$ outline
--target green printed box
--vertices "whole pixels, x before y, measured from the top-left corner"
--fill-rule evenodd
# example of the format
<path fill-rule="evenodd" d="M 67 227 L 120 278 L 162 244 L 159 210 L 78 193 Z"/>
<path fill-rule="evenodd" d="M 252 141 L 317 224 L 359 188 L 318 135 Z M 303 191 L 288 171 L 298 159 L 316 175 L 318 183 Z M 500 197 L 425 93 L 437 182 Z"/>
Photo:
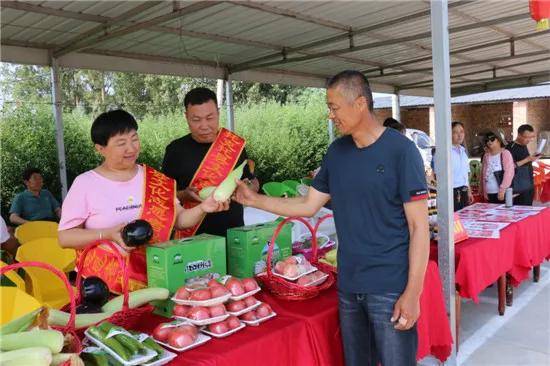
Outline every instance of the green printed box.
<path fill-rule="evenodd" d="M 274 232 L 279 222 L 276 221 L 272 222 L 229 229 L 227 233 L 227 242 L 228 272 L 232 275 L 241 278 L 253 277 L 254 275 L 265 271 L 268 246 Z M 273 263 L 292 254 L 292 245 L 291 234 L 292 224 L 285 225 L 277 237 L 274 248 Z"/>
<path fill-rule="evenodd" d="M 225 238 L 207 234 L 202 234 L 193 237 L 177 240 L 173 240 L 153 246 L 148 246 L 146 251 L 148 286 L 167 288 L 172 294 L 185 284 L 187 279 L 212 273 L 216 273 L 222 276 L 227 274 L 226 259 L 226 247 Z M 170 315 L 173 306 L 170 301 L 156 303 L 157 313 L 163 315 Z"/>

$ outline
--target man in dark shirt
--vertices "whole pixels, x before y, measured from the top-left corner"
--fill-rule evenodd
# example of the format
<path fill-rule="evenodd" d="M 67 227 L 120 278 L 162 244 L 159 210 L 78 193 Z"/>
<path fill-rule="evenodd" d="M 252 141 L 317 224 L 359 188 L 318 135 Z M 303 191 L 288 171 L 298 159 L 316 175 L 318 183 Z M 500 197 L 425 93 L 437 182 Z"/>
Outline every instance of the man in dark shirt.
<path fill-rule="evenodd" d="M 196 172 L 217 136 L 219 129 L 219 112 L 215 93 L 206 88 L 195 88 L 187 93 L 184 100 L 185 113 L 190 132 L 189 134 L 173 141 L 167 146 L 162 166 L 162 172 L 177 181 L 177 196 L 182 204 L 186 201 L 201 202 L 196 188 L 189 186 Z M 235 202 L 231 202 L 230 210 L 207 215 L 195 234 L 208 233 L 214 235 L 226 236 L 227 229 L 244 225 L 243 214 L 243 206 Z M 246 166 L 244 170 L 243 178 L 248 180 L 251 186 L 256 192 L 260 188 L 257 180 Z M 248 157 L 244 148 L 235 167 L 242 163 Z"/>
<path fill-rule="evenodd" d="M 234 199 L 243 204 L 262 209 L 284 216 L 313 216 L 330 198 L 332 205 L 339 242 L 338 253 L 338 288 L 340 321 L 346 365 L 360 366 L 367 365 L 401 366 L 416 365 L 417 338 L 415 324 L 420 312 L 419 301 L 429 254 L 429 233 L 427 199 L 428 194 L 422 159 L 414 143 L 397 131 L 383 126 L 374 116 L 372 94 L 367 80 L 362 73 L 355 71 L 343 71 L 328 81 L 327 100 L 330 117 L 343 136 L 332 143 L 306 197 L 292 198 L 267 197 L 253 192 L 240 181 Z"/>
<path fill-rule="evenodd" d="M 49 190 L 43 188 L 43 181 L 42 172 L 37 168 L 29 168 L 24 170 L 22 175 L 23 181 L 26 187 L 26 190 L 16 195 L 13 200 L 10 209 L 10 213 L 9 220 L 16 225 L 21 225 L 29 221 L 58 221 L 61 214 L 61 208 L 59 203 Z"/>
<path fill-rule="evenodd" d="M 531 206 L 533 201 L 534 191 L 534 183 L 532 162 L 536 161 L 541 155 L 531 155 L 527 147 L 527 145 L 533 141 L 536 136 L 533 127 L 527 123 L 519 127 L 517 131 L 518 132 L 516 140 L 508 144 L 506 147 L 510 152 L 517 168 L 526 166 L 528 170 L 528 176 L 530 189 L 522 192 L 514 198 L 514 205 L 526 205 Z"/>

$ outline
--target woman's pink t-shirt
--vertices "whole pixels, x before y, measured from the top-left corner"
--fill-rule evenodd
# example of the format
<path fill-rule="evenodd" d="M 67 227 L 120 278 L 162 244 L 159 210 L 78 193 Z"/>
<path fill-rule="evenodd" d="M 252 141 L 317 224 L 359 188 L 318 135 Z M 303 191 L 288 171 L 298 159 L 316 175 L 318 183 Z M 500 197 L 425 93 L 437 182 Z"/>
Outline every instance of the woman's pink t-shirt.
<path fill-rule="evenodd" d="M 85 229 L 103 229 L 126 223 L 139 218 L 143 202 L 144 174 L 144 168 L 138 164 L 138 172 L 132 179 L 122 182 L 110 180 L 91 170 L 79 175 L 74 181 L 62 205 L 62 213 L 59 225 L 59 231 L 73 228 L 83 224 Z"/>

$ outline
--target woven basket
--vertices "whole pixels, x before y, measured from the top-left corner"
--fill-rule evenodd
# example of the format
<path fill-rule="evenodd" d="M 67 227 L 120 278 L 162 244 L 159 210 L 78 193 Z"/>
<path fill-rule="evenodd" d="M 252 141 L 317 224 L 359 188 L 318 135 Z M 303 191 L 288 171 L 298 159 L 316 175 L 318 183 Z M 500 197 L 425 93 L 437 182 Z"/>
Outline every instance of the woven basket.
<path fill-rule="evenodd" d="M 326 273 L 332 273 L 336 275 L 337 271 L 337 267 L 321 262 L 319 262 L 317 256 L 315 258 L 315 266 L 320 270 Z M 322 222 L 334 216 L 331 213 L 326 215 L 322 216 L 317 222 L 313 230 L 314 234 L 314 236 L 317 236 L 317 232 Z"/>
<path fill-rule="evenodd" d="M 86 257 L 90 251 L 100 245 L 105 245 L 109 246 L 112 252 L 117 258 L 123 274 L 122 282 L 123 298 L 123 304 L 121 310 L 112 314 L 109 318 L 104 320 L 127 329 L 132 329 L 137 325 L 143 315 L 153 312 L 154 307 L 151 305 L 146 305 L 133 309 L 129 307 L 129 294 L 128 289 L 129 277 L 127 269 L 129 257 L 125 257 L 121 254 L 116 246 L 112 242 L 104 240 L 100 240 L 86 247 L 79 257 L 76 267 L 78 272 L 76 280 L 77 294 L 80 294 L 80 291 L 82 283 L 82 268 L 85 262 Z M 80 302 L 80 295 L 77 298 L 77 306 Z M 78 329 L 79 333 L 85 329 Z"/>
<path fill-rule="evenodd" d="M 32 267 L 36 267 L 48 270 L 62 280 L 69 294 L 69 310 L 70 316 L 66 326 L 62 327 L 51 326 L 53 328 L 60 331 L 66 335 L 71 335 L 71 344 L 63 351 L 73 353 L 80 353 L 82 346 L 75 327 L 76 305 L 76 295 L 65 274 L 58 269 L 47 263 L 35 261 L 28 261 L 11 264 L 0 268 L 0 276 L 12 270 L 16 270 L 20 268 Z"/>
<path fill-rule="evenodd" d="M 285 224 L 292 221 L 297 221 L 301 222 L 308 228 L 312 235 L 312 264 L 317 266 L 317 242 L 314 230 L 311 226 L 305 219 L 299 217 L 285 219 L 279 223 L 270 241 L 267 256 L 267 267 L 266 272 L 257 276 L 257 278 L 263 285 L 266 288 L 276 296 L 283 299 L 290 300 L 304 300 L 312 298 L 318 295 L 323 290 L 330 288 L 336 280 L 331 272 L 327 272 L 328 277 L 323 283 L 317 286 L 302 286 L 275 275 L 273 274 L 272 263 L 273 253 L 275 242 L 280 232 Z"/>

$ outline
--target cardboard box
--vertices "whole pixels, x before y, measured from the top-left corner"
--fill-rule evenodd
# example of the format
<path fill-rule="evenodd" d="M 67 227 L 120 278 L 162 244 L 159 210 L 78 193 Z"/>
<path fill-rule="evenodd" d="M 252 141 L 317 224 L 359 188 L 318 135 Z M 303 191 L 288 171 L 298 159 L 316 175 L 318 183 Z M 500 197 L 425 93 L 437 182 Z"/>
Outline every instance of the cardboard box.
<path fill-rule="evenodd" d="M 279 222 L 275 222 L 252 225 L 229 229 L 227 233 L 227 246 L 228 272 L 232 275 L 241 278 L 253 277 L 256 274 L 265 271 L 266 267 L 266 261 L 269 242 Z M 277 261 L 286 258 L 292 254 L 292 243 L 291 236 L 292 224 L 288 224 L 284 226 L 276 240 L 274 249 L 273 264 Z"/>
<path fill-rule="evenodd" d="M 227 274 L 226 257 L 226 243 L 223 237 L 206 234 L 196 236 L 179 240 L 173 240 L 153 246 L 148 246 L 146 251 L 148 286 L 167 288 L 172 294 L 185 284 L 188 279 L 213 273 L 223 276 Z M 165 301 L 155 303 L 156 308 L 155 312 L 160 315 L 171 316 L 173 305 L 172 301 Z"/>

